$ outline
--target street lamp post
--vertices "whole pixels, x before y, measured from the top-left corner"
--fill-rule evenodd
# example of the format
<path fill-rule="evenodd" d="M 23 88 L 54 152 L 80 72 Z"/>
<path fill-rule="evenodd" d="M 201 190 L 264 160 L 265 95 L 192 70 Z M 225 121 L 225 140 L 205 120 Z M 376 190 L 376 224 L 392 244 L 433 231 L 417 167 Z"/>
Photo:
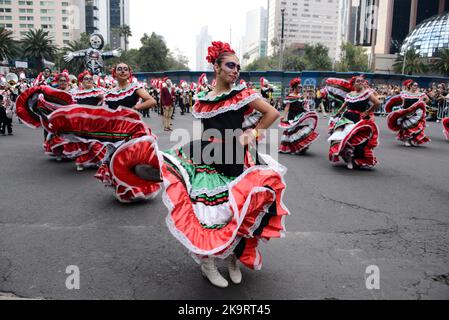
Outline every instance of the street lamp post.
<path fill-rule="evenodd" d="M 407 50 L 404 51 L 403 64 L 402 72 L 403 76 L 405 74 L 406 60 L 407 54 Z"/>
<path fill-rule="evenodd" d="M 282 8 L 281 11 L 281 37 L 280 50 L 279 69 L 282 70 L 283 70 L 284 49 L 284 38 L 285 20 L 285 8 Z"/>

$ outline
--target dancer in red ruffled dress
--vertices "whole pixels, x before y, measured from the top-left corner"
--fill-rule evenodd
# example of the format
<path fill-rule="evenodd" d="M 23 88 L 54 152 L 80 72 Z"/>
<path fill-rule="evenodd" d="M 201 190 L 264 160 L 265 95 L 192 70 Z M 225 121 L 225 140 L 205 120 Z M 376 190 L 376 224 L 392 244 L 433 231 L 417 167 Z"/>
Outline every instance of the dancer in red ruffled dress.
<path fill-rule="evenodd" d="M 397 140 L 402 141 L 406 147 L 425 145 L 431 142 L 430 138 L 426 136 L 425 132 L 426 126 L 426 107 L 429 100 L 426 94 L 420 91 L 418 83 L 410 79 L 404 82 L 403 84 L 405 88 L 399 96 L 396 96 L 390 99 L 385 108 L 390 115 L 388 117 L 388 127 L 394 132 L 398 132 L 397 136 Z M 401 107 L 397 108 L 400 103 Z"/>
<path fill-rule="evenodd" d="M 355 168 L 363 168 L 370 169 L 377 165 L 378 162 L 373 151 L 378 145 L 378 139 L 379 131 L 375 121 L 373 111 L 380 105 L 380 101 L 375 97 L 373 90 L 368 87 L 366 81 L 362 76 L 358 76 L 351 79 L 354 90 L 346 95 L 345 102 L 330 123 L 330 132 L 331 136 L 328 141 L 330 142 L 329 158 L 331 162 L 337 163 L 342 160 L 347 164 L 347 168 L 351 170 Z"/>
<path fill-rule="evenodd" d="M 105 99 L 108 107 L 73 106 L 53 113 L 50 117 L 50 122 L 52 129 L 62 136 L 75 141 L 86 143 L 99 142 L 108 148 L 96 177 L 107 186 L 113 187 L 118 200 L 124 203 L 153 199 L 161 189 L 160 170 L 158 166 L 160 161 L 155 137 L 148 126 L 142 121 L 141 115 L 136 111 L 156 106 L 156 102 L 138 83 L 130 83 L 132 76 L 131 70 L 127 64 L 121 63 L 114 68 L 113 73 L 118 83 L 118 88 L 114 91 L 107 94 Z M 154 176 L 155 182 L 150 183 L 137 175 L 139 165 L 147 165 L 156 167 L 157 176 Z"/>
<path fill-rule="evenodd" d="M 94 86 L 94 79 L 91 73 L 86 70 L 78 76 L 79 88 L 72 93 L 73 97 L 78 105 L 100 106 L 104 103 L 105 91 L 101 88 Z M 80 156 L 76 158 L 76 167 L 79 172 L 87 168 L 100 166 L 106 154 L 106 148 L 101 142 L 92 142 L 88 144 L 88 150 Z"/>
<path fill-rule="evenodd" d="M 292 93 L 287 96 L 285 103 L 286 105 L 285 114 L 280 123 L 279 127 L 284 130 L 281 140 L 281 145 L 279 149 L 279 153 L 296 154 L 304 154 L 312 144 L 314 142 L 320 137 L 316 130 L 318 123 L 318 115 L 315 111 L 310 111 L 308 107 L 307 102 L 301 94 L 301 78 L 296 78 L 291 81 L 290 86 Z"/>
<path fill-rule="evenodd" d="M 239 60 L 228 44 L 215 41 L 209 49 L 208 61 L 213 64 L 216 76 L 216 85 L 213 91 L 199 94 L 192 114 L 202 121 L 204 130 L 201 141 L 194 141 L 180 149 L 163 153 L 164 161 L 162 168 L 162 174 L 166 190 L 163 199 L 170 212 L 166 220 L 171 232 L 187 249 L 201 266 L 202 273 L 213 285 L 223 288 L 228 286 L 228 282 L 219 272 L 215 263 L 216 259 L 227 259 L 230 276 L 233 283 L 239 284 L 243 278 L 237 262 L 239 261 L 249 268 L 259 270 L 262 265 L 262 257 L 258 248 L 259 241 L 283 237 L 285 232 L 284 219 L 289 213 L 282 201 L 286 186 L 283 177 L 287 170 L 269 156 L 255 153 L 252 146 L 274 122 L 280 114 L 264 100 L 258 93 L 242 84 L 233 86 L 239 77 L 240 69 Z M 246 132 L 242 130 L 245 114 L 249 114 L 253 109 L 261 112 L 262 117 L 255 128 Z"/>

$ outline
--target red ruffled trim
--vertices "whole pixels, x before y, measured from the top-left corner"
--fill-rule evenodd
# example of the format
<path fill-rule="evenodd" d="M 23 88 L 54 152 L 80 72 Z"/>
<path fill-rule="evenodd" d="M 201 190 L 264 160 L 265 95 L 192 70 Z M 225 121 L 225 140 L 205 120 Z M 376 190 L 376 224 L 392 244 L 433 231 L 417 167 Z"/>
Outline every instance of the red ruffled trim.
<path fill-rule="evenodd" d="M 170 231 L 192 252 L 199 255 L 220 255 L 232 249 L 236 236 L 250 239 L 249 244 L 253 244 L 255 248 L 246 247 L 240 261 L 248 267 L 254 269 L 260 268 L 262 262 L 255 264 L 253 258 L 257 251 L 257 239 L 282 238 L 284 232 L 283 217 L 288 215 L 288 211 L 282 206 L 282 197 L 285 186 L 279 173 L 271 169 L 250 169 L 239 178 L 238 182 L 231 186 L 229 192 L 230 199 L 229 208 L 233 214 L 233 218 L 224 228 L 216 230 L 203 229 L 195 214 L 190 198 L 183 181 L 170 170 L 170 166 L 165 162 L 162 169 L 166 190 L 164 201 L 170 211 L 167 221 Z M 273 204 L 277 209 L 276 215 L 269 218 L 268 225 L 264 227 L 261 234 L 257 236 L 253 235 L 262 215 Z M 185 242 L 189 243 L 188 247 Z"/>
<path fill-rule="evenodd" d="M 401 95 L 397 95 L 395 96 L 394 96 L 388 100 L 385 106 L 385 109 L 386 113 L 390 113 L 392 112 L 394 107 L 401 106 L 403 102 L 402 96 Z"/>
<path fill-rule="evenodd" d="M 313 131 L 307 137 L 292 144 L 288 144 L 284 142 L 281 142 L 281 145 L 279 150 L 281 153 L 292 154 L 298 154 L 302 152 L 308 148 L 319 138 L 319 134 L 317 132 Z"/>
<path fill-rule="evenodd" d="M 336 87 L 348 92 L 352 91 L 353 87 L 353 85 L 348 81 L 343 79 L 335 78 L 328 78 L 326 81 L 326 85 Z"/>
<path fill-rule="evenodd" d="M 446 118 L 442 120 L 443 130 L 443 132 L 448 140 L 449 140 L 449 118 Z"/>
<path fill-rule="evenodd" d="M 82 90 L 76 91 L 73 95 L 73 97 L 75 100 L 88 98 L 93 97 L 97 97 L 102 96 L 104 95 L 104 91 L 100 89 L 94 89 L 96 90 L 91 90 L 85 91 L 87 90 Z"/>
<path fill-rule="evenodd" d="M 151 131 L 147 125 L 140 119 L 140 114 L 134 110 L 121 108 L 114 110 L 102 107 L 74 106 L 55 111 L 49 118 L 49 126 L 52 131 L 59 134 L 73 134 L 77 136 L 83 137 L 88 140 L 97 141 L 111 140 L 116 141 L 129 140 L 147 135 L 151 135 Z"/>
<path fill-rule="evenodd" d="M 79 156 L 76 160 L 76 164 L 85 167 L 95 166 L 101 164 L 106 155 L 107 150 L 105 146 L 102 144 L 98 142 L 94 142 L 89 144 L 89 150 L 86 154 Z"/>
<path fill-rule="evenodd" d="M 425 102 L 421 101 L 419 101 L 407 109 L 399 110 L 392 113 L 388 116 L 387 121 L 389 129 L 395 132 L 402 130 L 402 126 L 398 124 L 398 120 L 413 113 L 418 109 L 422 109 L 423 110 L 423 114 L 422 119 L 419 123 L 423 122 L 425 127 L 426 111 L 426 106 Z"/>
<path fill-rule="evenodd" d="M 354 159 L 354 162 L 361 167 L 368 168 L 372 168 L 378 164 L 377 160 L 374 156 L 373 149 L 377 147 L 379 143 L 378 139 L 379 131 L 373 119 L 363 120 L 357 123 L 355 127 L 349 133 L 341 142 L 332 144 L 329 151 L 329 160 L 334 163 L 338 163 L 348 147 L 352 149 L 368 141 L 367 145 L 364 148 L 364 157 L 361 159 Z"/>
<path fill-rule="evenodd" d="M 63 106 L 66 106 L 75 103 L 71 95 L 64 91 L 54 89 L 48 86 L 37 86 L 29 89 L 24 92 L 17 98 L 16 105 L 16 112 L 19 119 L 27 125 L 33 128 L 37 128 L 41 127 L 41 119 L 40 115 L 35 112 L 37 106 L 38 100 L 36 95 L 43 94 L 45 101 Z M 35 99 L 33 103 L 30 100 L 34 98 Z"/>
<path fill-rule="evenodd" d="M 129 96 L 131 96 L 136 91 L 143 88 L 142 85 L 141 85 L 137 83 L 132 83 L 129 88 L 124 91 L 120 92 L 121 93 L 115 92 L 108 92 L 105 97 L 105 101 L 117 101 Z"/>
<path fill-rule="evenodd" d="M 102 164 L 99 168 L 96 174 L 95 173 L 95 178 L 99 180 L 106 186 L 113 186 L 112 176 L 110 170 L 109 166 L 106 164 Z"/>
<path fill-rule="evenodd" d="M 244 100 L 251 99 L 251 96 L 253 96 L 254 100 L 260 97 L 258 93 L 252 89 L 246 88 L 234 96 L 226 100 L 218 102 L 209 102 L 198 100 L 193 107 L 193 115 L 199 118 L 204 118 L 213 116 L 213 114 L 216 114 L 234 110 L 238 110 L 246 106 L 248 104 L 243 104 Z"/>
<path fill-rule="evenodd" d="M 113 184 L 116 190 L 116 197 L 122 202 L 129 202 L 152 199 L 157 196 L 161 189 L 161 182 L 152 182 L 142 179 L 135 174 L 134 169 L 135 165 L 147 165 L 160 170 L 160 163 L 162 163 L 162 158 L 159 158 L 159 152 L 157 148 L 156 141 L 153 137 L 147 136 L 141 138 L 132 140 L 119 148 L 114 154 L 111 160 L 110 168 Z"/>

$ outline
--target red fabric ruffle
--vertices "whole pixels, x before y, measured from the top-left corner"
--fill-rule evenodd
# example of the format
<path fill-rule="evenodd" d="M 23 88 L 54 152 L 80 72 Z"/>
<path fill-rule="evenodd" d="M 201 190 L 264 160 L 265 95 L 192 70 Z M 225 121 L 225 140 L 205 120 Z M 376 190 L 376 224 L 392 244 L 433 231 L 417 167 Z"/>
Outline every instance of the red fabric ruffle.
<path fill-rule="evenodd" d="M 199 255 L 222 255 L 232 247 L 236 237 L 244 237 L 250 240 L 247 244 L 254 244 L 253 249 L 246 247 L 240 261 L 249 268 L 256 269 L 260 268 L 261 262 L 255 265 L 256 255 L 260 255 L 257 250 L 257 239 L 281 238 L 285 230 L 283 223 L 283 217 L 289 214 L 282 204 L 282 196 L 285 186 L 279 173 L 271 169 L 247 170 L 235 184 L 230 186 L 229 192 L 230 202 L 230 209 L 234 215 L 232 219 L 224 228 L 211 230 L 203 228 L 196 216 L 188 193 L 183 180 L 174 171 L 166 161 L 163 166 L 162 171 L 166 187 L 166 194 L 168 201 L 164 201 L 170 211 L 167 221 L 169 228 L 176 238 L 182 242 L 192 253 Z M 254 235 L 255 230 L 263 214 L 266 214 L 267 207 L 276 207 L 276 215 L 271 216 L 259 235 Z"/>
<path fill-rule="evenodd" d="M 446 138 L 449 140 L 449 118 L 446 118 L 442 120 L 443 129 L 443 133 L 444 133 Z"/>
<path fill-rule="evenodd" d="M 193 112 L 199 115 L 204 114 L 215 112 L 223 108 L 230 108 L 235 106 L 252 95 L 257 94 L 253 89 L 246 88 L 231 98 L 218 102 L 213 102 L 197 100 L 193 108 Z M 244 105 L 240 106 L 244 108 Z M 237 109 L 232 109 L 235 110 Z"/>
<path fill-rule="evenodd" d="M 27 125 L 33 128 L 37 128 L 41 127 L 41 116 L 37 112 L 38 95 L 42 94 L 44 100 L 50 103 L 59 105 L 64 106 L 70 105 L 75 103 L 71 95 L 67 92 L 55 89 L 48 86 L 37 86 L 29 89 L 24 92 L 17 98 L 16 105 L 16 112 L 19 119 Z"/>
<path fill-rule="evenodd" d="M 155 197 L 161 190 L 161 182 L 153 182 L 142 179 L 135 174 L 134 169 L 135 165 L 147 165 L 160 170 L 160 162 L 156 141 L 152 136 L 146 136 L 131 141 L 120 147 L 114 154 L 111 160 L 110 169 L 113 185 L 116 190 L 116 197 L 122 202 L 128 202 L 151 199 Z"/>
<path fill-rule="evenodd" d="M 399 119 L 404 117 L 413 113 L 418 109 L 422 109 L 423 111 L 422 121 L 423 121 L 425 126 L 426 110 L 426 106 L 425 102 L 421 101 L 419 101 L 413 105 L 409 108 L 396 111 L 390 114 L 387 119 L 389 129 L 395 132 L 399 131 L 403 128 L 398 123 Z"/>
<path fill-rule="evenodd" d="M 102 141 L 127 141 L 147 135 L 151 135 L 150 129 L 144 122 L 140 120 L 140 116 L 137 112 L 130 109 L 121 109 L 113 110 L 102 107 L 76 106 L 72 106 L 62 110 L 58 110 L 51 114 L 49 118 L 49 125 L 52 131 L 58 134 L 72 134 L 83 138 L 87 140 Z"/>
<path fill-rule="evenodd" d="M 373 118 L 368 119 L 370 120 L 363 120 L 357 123 L 356 125 L 341 142 L 332 144 L 329 151 L 329 160 L 334 163 L 338 163 L 343 155 L 347 152 L 347 148 L 353 149 L 367 142 L 366 146 L 363 147 L 364 153 L 363 158 L 354 159 L 354 162 L 361 167 L 368 168 L 372 168 L 379 163 L 374 155 L 373 149 L 377 147 L 379 142 L 378 139 L 379 132 Z"/>

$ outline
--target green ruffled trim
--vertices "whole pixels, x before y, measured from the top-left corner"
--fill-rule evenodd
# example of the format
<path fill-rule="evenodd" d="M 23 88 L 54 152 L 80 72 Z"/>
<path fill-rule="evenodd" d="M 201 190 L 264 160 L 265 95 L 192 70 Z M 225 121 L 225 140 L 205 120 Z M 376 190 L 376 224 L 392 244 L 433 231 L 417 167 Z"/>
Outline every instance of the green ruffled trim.
<path fill-rule="evenodd" d="M 206 224 L 201 224 L 202 228 L 209 230 L 218 230 L 223 228 L 227 225 L 226 224 L 222 224 L 210 226 L 204 225 Z"/>
<path fill-rule="evenodd" d="M 208 92 L 202 92 L 197 95 L 197 100 L 201 101 L 202 102 L 219 102 L 228 99 L 229 97 L 241 92 L 247 88 L 246 84 L 241 84 L 232 88 L 231 90 L 213 98 L 209 98 L 206 96 L 210 93 Z"/>
<path fill-rule="evenodd" d="M 192 193 L 196 193 L 200 190 L 206 190 L 194 197 L 190 198 L 195 201 L 200 198 L 209 201 L 213 201 L 228 196 L 228 191 L 222 191 L 216 194 L 208 196 L 207 193 L 213 193 L 214 190 L 225 189 L 237 177 L 227 177 L 217 172 L 213 173 L 204 171 L 200 172 L 200 170 L 217 171 L 213 166 L 201 164 L 194 164 L 190 162 L 181 147 L 178 151 L 181 155 L 181 157 L 178 156 L 177 151 L 171 150 L 166 152 L 178 160 L 186 171 L 189 177 L 190 183 L 192 187 Z"/>
<path fill-rule="evenodd" d="M 354 124 L 354 122 L 344 117 L 343 117 L 336 123 L 335 128 L 336 128 L 350 124 Z"/>

